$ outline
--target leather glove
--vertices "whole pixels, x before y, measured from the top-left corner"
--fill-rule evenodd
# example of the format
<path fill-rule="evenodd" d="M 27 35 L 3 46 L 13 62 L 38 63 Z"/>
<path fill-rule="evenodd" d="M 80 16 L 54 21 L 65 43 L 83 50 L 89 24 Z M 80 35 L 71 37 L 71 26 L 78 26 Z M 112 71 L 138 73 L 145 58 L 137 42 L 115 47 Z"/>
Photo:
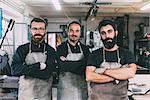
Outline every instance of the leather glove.
<path fill-rule="evenodd" d="M 96 68 L 95 72 L 99 74 L 103 74 L 106 70 L 108 68 Z"/>
<path fill-rule="evenodd" d="M 40 70 L 42 70 L 46 68 L 46 64 L 44 63 L 40 63 Z"/>

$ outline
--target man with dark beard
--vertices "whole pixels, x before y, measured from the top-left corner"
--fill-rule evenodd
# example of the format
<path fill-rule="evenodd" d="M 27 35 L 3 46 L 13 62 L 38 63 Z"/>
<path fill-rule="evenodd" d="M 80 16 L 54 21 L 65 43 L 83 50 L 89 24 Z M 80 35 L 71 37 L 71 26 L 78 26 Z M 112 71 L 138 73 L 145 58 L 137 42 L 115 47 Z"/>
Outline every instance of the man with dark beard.
<path fill-rule="evenodd" d="M 81 27 L 80 23 L 76 21 L 73 21 L 68 25 L 67 30 L 68 40 L 60 45 L 59 45 L 57 49 L 58 55 L 58 63 L 60 70 L 58 87 L 58 91 L 57 100 L 87 100 L 87 96 L 88 94 L 87 90 L 87 86 L 85 78 L 85 70 L 87 59 L 87 58 L 89 54 L 90 53 L 88 48 L 79 41 L 81 33 Z"/>
<path fill-rule="evenodd" d="M 89 57 L 87 64 L 86 71 L 86 80 L 91 83 L 90 84 L 91 89 L 90 90 L 90 94 L 88 100 L 129 100 L 127 95 L 128 87 L 128 80 L 129 78 L 133 78 L 136 72 L 137 66 L 136 68 L 135 60 L 133 55 L 129 50 L 119 47 L 116 42 L 118 33 L 117 28 L 114 22 L 110 20 L 103 20 L 99 23 L 99 27 L 98 27 L 100 35 L 104 45 L 103 48 L 101 48 L 92 52 L 92 53 Z"/>
<path fill-rule="evenodd" d="M 19 94 L 18 99 L 21 100 L 51 100 L 52 80 L 52 75 L 53 69 L 54 69 L 56 64 L 55 63 L 56 55 L 55 50 L 44 41 L 45 40 L 45 36 L 47 32 L 46 29 L 47 24 L 44 19 L 40 18 L 34 18 L 31 22 L 30 27 L 31 33 L 32 39 L 31 37 L 31 42 L 24 44 L 18 47 L 13 57 L 12 66 L 11 64 L 13 75 L 20 76 L 19 85 Z"/>

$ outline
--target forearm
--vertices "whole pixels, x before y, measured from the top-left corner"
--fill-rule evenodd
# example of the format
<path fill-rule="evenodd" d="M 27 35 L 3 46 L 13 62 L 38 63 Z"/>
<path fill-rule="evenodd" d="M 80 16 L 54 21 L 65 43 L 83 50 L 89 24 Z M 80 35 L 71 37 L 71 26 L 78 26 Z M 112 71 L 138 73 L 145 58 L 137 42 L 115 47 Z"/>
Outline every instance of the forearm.
<path fill-rule="evenodd" d="M 114 79 L 113 78 L 106 75 L 98 74 L 93 71 L 89 70 L 91 69 L 86 68 L 86 81 L 94 82 L 99 83 L 104 83 L 114 81 Z"/>
<path fill-rule="evenodd" d="M 35 74 L 34 73 L 35 78 L 39 78 L 40 79 L 45 80 L 49 79 L 52 75 L 52 71 L 50 71 L 46 69 L 42 70 L 41 70 Z"/>
<path fill-rule="evenodd" d="M 101 75 L 99 74 L 93 73 L 93 75 L 89 77 L 92 77 L 88 79 L 86 77 L 87 81 L 99 83 L 104 83 L 114 81 L 114 79 L 110 77 L 105 75 Z"/>
<path fill-rule="evenodd" d="M 34 78 L 34 74 L 40 69 L 40 65 L 41 64 L 37 63 L 31 65 L 17 64 L 13 64 L 12 62 L 12 66 L 10 67 L 12 67 L 12 71 L 13 75 L 19 76 L 23 75 L 27 75 L 32 77 L 33 76 Z"/>
<path fill-rule="evenodd" d="M 108 69 L 104 72 L 104 75 L 107 75 L 119 80 L 126 80 L 130 78 L 134 77 L 134 76 L 136 72 L 136 65 L 134 64 L 130 65 L 128 67 L 124 68 Z"/>
<path fill-rule="evenodd" d="M 59 61 L 59 65 L 61 73 L 62 72 L 71 72 L 77 74 L 84 74 L 85 72 L 85 63 L 81 61 Z"/>

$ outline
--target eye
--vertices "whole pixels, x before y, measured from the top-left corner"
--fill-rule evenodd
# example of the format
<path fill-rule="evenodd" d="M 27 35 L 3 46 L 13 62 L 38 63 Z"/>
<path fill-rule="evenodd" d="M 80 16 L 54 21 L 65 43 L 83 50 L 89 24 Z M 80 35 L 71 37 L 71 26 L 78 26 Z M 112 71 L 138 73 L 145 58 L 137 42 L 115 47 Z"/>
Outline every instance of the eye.
<path fill-rule="evenodd" d="M 46 29 L 41 27 L 37 30 L 41 30 L 42 31 Z"/>
<path fill-rule="evenodd" d="M 105 35 L 106 33 L 107 32 L 103 31 L 99 33 L 102 35 Z"/>
<path fill-rule="evenodd" d="M 35 27 L 34 27 L 32 28 L 30 29 L 32 30 L 39 30 Z"/>
<path fill-rule="evenodd" d="M 69 32 L 73 32 L 73 29 L 70 29 Z"/>
<path fill-rule="evenodd" d="M 78 30 L 76 30 L 76 32 L 81 32 Z"/>
<path fill-rule="evenodd" d="M 114 30 L 110 29 L 109 28 L 108 33 L 112 33 L 113 31 Z"/>

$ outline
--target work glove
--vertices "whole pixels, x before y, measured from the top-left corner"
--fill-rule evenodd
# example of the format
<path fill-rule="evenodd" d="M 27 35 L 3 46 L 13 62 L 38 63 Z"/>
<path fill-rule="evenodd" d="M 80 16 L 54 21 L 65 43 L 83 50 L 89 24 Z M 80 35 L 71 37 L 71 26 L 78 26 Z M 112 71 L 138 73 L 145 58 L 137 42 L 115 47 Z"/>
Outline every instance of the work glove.
<path fill-rule="evenodd" d="M 40 63 L 40 70 L 42 70 L 46 68 L 46 64 L 44 63 Z"/>

